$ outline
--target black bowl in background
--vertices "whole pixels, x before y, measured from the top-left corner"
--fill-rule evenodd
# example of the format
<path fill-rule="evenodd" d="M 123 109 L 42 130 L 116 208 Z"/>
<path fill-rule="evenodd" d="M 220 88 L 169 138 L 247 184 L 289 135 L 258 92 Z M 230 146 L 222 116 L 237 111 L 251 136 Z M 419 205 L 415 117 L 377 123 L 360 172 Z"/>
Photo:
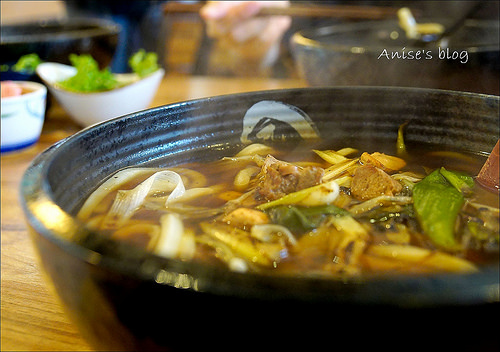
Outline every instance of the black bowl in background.
<path fill-rule="evenodd" d="M 0 64 L 11 66 L 15 64 L 21 56 L 33 53 L 37 54 L 43 61 L 69 64 L 69 54 L 91 54 L 102 68 L 109 66 L 115 52 L 121 28 L 114 22 L 102 19 L 80 17 L 82 18 L 70 18 L 46 20 L 1 26 L 1 36 L 0 49 L 2 53 Z M 11 70 L 2 73 L 2 80 L 30 80 L 37 75 L 27 76 Z"/>
<path fill-rule="evenodd" d="M 424 46 L 417 45 L 415 41 L 408 40 L 405 33 L 399 26 L 398 22 L 393 20 L 350 23 L 303 30 L 294 34 L 290 40 L 293 57 L 300 76 L 312 86 L 352 86 L 357 85 L 380 86 L 399 86 L 444 89 L 498 95 L 500 87 L 500 37 L 498 20 L 475 20 L 471 19 L 444 41 L 429 43 Z M 448 26 L 452 25 L 451 19 L 426 18 L 418 22 L 436 22 Z"/>
<path fill-rule="evenodd" d="M 107 239 L 78 222 L 74 216 L 82 202 L 105 177 L 116 170 L 133 165 L 171 166 L 191 161 L 214 160 L 234 153 L 246 140 L 262 141 L 268 131 L 266 142 L 280 147 L 289 148 L 317 133 L 334 148 L 349 146 L 377 149 L 380 143 L 395 142 L 399 125 L 407 121 L 406 139 L 409 149 L 413 146 L 448 148 L 483 154 L 490 152 L 499 137 L 499 97 L 485 95 L 415 88 L 346 87 L 342 88 L 312 88 L 256 92 L 195 100 L 141 111 L 90 127 L 54 145 L 36 158 L 23 176 L 21 187 L 21 201 L 35 246 L 40 256 L 43 269 L 47 272 L 67 310 L 84 335 L 99 350 L 194 350 L 213 348 L 220 350 L 288 350 L 306 346 L 310 350 L 328 347 L 361 349 L 382 346 L 386 349 L 446 348 L 455 351 L 499 347 L 495 321 L 500 311 L 498 266 L 486 267 L 477 274 L 414 276 L 355 279 L 342 281 L 322 278 L 296 278 L 236 273 L 204 265 L 161 258 Z M 264 121 L 273 127 L 257 131 Z M 293 122 L 283 120 L 284 115 L 293 116 Z"/>

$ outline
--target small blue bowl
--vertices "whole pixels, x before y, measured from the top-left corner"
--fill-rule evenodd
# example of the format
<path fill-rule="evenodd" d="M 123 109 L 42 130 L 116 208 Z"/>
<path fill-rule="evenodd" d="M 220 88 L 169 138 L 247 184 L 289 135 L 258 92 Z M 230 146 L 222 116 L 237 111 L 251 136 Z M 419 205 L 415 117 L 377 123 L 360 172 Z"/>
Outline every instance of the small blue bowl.
<path fill-rule="evenodd" d="M 1 98 L 1 153 L 22 149 L 32 145 L 37 142 L 40 136 L 44 122 L 47 92 L 47 88 L 43 85 L 36 82 L 18 81 L 15 83 L 23 89 L 23 95 L 8 97 Z"/>

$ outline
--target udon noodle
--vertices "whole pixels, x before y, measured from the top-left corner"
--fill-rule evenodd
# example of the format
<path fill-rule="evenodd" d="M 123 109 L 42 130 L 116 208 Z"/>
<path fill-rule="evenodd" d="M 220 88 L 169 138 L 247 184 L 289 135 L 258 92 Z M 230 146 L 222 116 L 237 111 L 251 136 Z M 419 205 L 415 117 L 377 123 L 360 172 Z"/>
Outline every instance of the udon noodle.
<path fill-rule="evenodd" d="M 412 274 L 443 272 L 476 272 L 484 265 L 498 261 L 499 224 L 498 193 L 487 191 L 475 183 L 474 177 L 482 161 L 468 155 L 450 152 L 422 152 L 410 157 L 400 148 L 396 156 L 376 151 L 370 152 L 348 147 L 336 150 L 299 148 L 285 153 L 261 144 L 250 144 L 236 154 L 209 163 L 193 163 L 167 169 L 153 168 L 126 168 L 112 175 L 91 194 L 78 213 L 78 217 L 105 236 L 143 248 L 160 256 L 224 267 L 234 271 L 267 273 L 281 275 L 340 277 L 389 273 Z M 469 165 L 468 170 L 457 170 L 456 165 Z"/>

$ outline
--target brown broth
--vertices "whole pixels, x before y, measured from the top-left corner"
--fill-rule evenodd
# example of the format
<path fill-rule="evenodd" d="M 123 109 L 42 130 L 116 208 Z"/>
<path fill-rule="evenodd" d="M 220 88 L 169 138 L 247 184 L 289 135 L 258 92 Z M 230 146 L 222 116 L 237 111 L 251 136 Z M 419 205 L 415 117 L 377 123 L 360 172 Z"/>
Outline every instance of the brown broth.
<path fill-rule="evenodd" d="M 283 236 L 279 240 L 281 250 L 279 256 L 272 258 L 269 265 L 259 265 L 257 260 L 247 260 L 248 270 L 293 275 L 347 276 L 378 273 L 393 273 L 420 274 L 441 271 L 453 271 L 444 266 L 429 264 L 439 260 L 441 255 L 453 257 L 468 261 L 473 265 L 483 266 L 498 262 L 498 250 L 488 251 L 472 248 L 454 253 L 448 253 L 436 247 L 419 228 L 417 220 L 406 214 L 406 208 L 394 207 L 394 212 L 387 216 L 396 218 L 382 221 L 360 217 L 355 218 L 364 228 L 370 227 L 369 234 L 363 241 L 353 241 L 344 248 L 335 247 L 335 236 L 345 236 L 331 226 L 333 232 L 325 235 L 322 226 L 304 233 L 293 233 L 297 240 L 297 246 L 284 245 Z M 191 170 L 201 173 L 206 179 L 206 186 L 217 186 L 217 192 L 185 202 L 182 206 L 197 209 L 222 209 L 228 200 L 236 199 L 247 191 L 235 187 L 233 182 L 239 171 L 249 165 L 256 165 L 253 161 L 232 162 L 219 160 L 207 163 L 190 163 L 174 168 L 182 177 L 188 175 L 183 170 Z M 475 176 L 485 160 L 483 156 L 445 151 L 414 151 L 405 159 L 407 164 L 401 171 L 409 171 L 425 175 L 430 170 L 443 166 L 450 170 L 456 170 Z M 203 222 L 212 225 L 228 226 L 222 219 L 224 214 L 209 216 L 192 216 L 187 212 L 179 214 L 185 229 L 194 234 L 196 241 L 196 250 L 191 259 L 212 265 L 229 266 L 223 259 L 222 247 L 228 247 L 227 243 L 219 248 L 210 241 L 199 226 Z M 407 261 L 371 254 L 371 250 L 390 245 L 417 249 L 431 253 L 423 259 Z M 326 168 L 330 165 L 315 154 L 310 146 L 284 153 L 280 152 L 272 153 L 277 159 L 300 164 L 313 164 Z M 160 223 L 160 217 L 170 211 L 166 209 L 157 210 L 141 207 L 129 220 L 129 224 L 142 223 L 153 226 Z M 476 185 L 473 190 L 473 201 L 494 208 L 499 207 L 499 195 Z M 143 233 L 122 235 L 119 239 L 136 246 L 149 247 L 154 239 Z M 116 195 L 115 191 L 106 196 L 90 217 L 95 219 L 107 212 Z M 249 235 L 245 241 L 251 246 L 260 246 L 266 250 L 276 243 L 263 244 Z M 149 174 L 125 184 L 121 189 L 131 189 L 146 179 Z M 251 226 L 238 226 L 234 236 L 251 231 Z M 349 200 L 348 189 L 341 189 L 342 196 Z M 114 230 L 104 230 L 103 235 L 113 236 Z M 356 255 L 357 260 L 353 266 L 349 261 Z M 360 149 L 358 154 L 349 157 L 359 156 L 364 150 Z M 358 244 L 362 254 L 356 253 Z M 161 197 L 163 193 L 154 196 Z M 353 204 L 359 201 L 351 200 Z"/>

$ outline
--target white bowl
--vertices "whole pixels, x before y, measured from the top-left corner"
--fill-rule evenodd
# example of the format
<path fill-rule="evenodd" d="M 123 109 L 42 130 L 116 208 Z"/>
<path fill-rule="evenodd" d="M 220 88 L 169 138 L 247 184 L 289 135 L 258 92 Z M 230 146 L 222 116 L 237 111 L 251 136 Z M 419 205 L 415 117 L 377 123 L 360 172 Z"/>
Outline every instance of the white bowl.
<path fill-rule="evenodd" d="M 146 77 L 128 85 L 108 91 L 92 93 L 76 93 L 58 88 L 55 84 L 72 76 L 77 72 L 74 67 L 62 64 L 49 62 L 38 65 L 36 72 L 42 80 L 48 87 L 50 91 L 62 106 L 77 123 L 85 127 L 116 117 L 140 110 L 146 109 L 150 104 L 155 95 L 165 71 L 161 68 Z M 118 74 L 118 79 L 122 81 L 127 81 L 133 78 L 134 74 Z"/>
<path fill-rule="evenodd" d="M 31 145 L 37 142 L 40 136 L 44 121 L 47 90 L 45 86 L 36 82 L 24 81 L 15 81 L 15 83 L 21 86 L 25 90 L 29 90 L 29 92 L 18 96 L 6 97 L 1 99 L 1 152 L 6 152 L 21 149 Z"/>

